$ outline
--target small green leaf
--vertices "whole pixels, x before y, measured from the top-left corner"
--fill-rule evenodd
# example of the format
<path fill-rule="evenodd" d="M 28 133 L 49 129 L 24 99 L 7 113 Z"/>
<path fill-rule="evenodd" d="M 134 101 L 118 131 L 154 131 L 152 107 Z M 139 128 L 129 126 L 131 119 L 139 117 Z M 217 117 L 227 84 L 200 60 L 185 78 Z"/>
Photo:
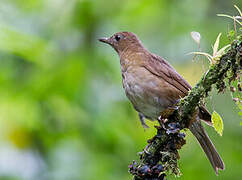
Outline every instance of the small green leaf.
<path fill-rule="evenodd" d="M 240 126 L 242 126 L 242 120 L 240 123 Z"/>
<path fill-rule="evenodd" d="M 212 121 L 214 128 L 220 136 L 222 136 L 223 130 L 223 121 L 219 114 L 215 111 L 212 113 Z"/>

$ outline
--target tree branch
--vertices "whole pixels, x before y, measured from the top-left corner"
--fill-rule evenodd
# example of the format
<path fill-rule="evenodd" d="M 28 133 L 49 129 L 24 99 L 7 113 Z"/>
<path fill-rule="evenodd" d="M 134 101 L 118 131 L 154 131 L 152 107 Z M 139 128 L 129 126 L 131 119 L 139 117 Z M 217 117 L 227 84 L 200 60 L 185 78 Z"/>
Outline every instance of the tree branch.
<path fill-rule="evenodd" d="M 178 151 L 185 143 L 185 134 L 180 132 L 180 130 L 187 128 L 191 122 L 197 115 L 198 111 L 197 112 L 198 107 L 207 96 L 212 89 L 212 85 L 216 85 L 217 92 L 223 92 L 226 87 L 225 80 L 229 79 L 229 83 L 237 79 L 240 75 L 242 54 L 242 39 L 241 35 L 238 39 L 233 41 L 229 50 L 218 60 L 216 64 L 212 65 L 197 84 L 189 93 L 189 94 L 178 103 L 177 108 L 173 113 L 168 114 L 165 121 L 163 120 L 159 121 L 161 126 L 156 126 L 157 134 L 152 139 L 148 140 L 148 144 L 142 152 L 140 152 L 140 160 L 139 164 L 134 161 L 129 167 L 129 171 L 133 176 L 135 180 L 164 180 L 167 174 L 171 173 L 177 176 L 181 173 L 177 164 L 179 157 Z"/>

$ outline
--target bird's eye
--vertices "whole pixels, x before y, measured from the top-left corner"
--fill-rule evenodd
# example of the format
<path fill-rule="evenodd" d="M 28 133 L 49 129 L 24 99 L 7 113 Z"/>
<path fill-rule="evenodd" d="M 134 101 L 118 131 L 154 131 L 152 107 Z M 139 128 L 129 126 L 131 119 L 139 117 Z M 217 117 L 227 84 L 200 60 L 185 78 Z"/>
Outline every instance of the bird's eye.
<path fill-rule="evenodd" d="M 116 35 L 115 38 L 116 41 L 118 41 L 122 38 L 121 37 L 120 35 Z"/>

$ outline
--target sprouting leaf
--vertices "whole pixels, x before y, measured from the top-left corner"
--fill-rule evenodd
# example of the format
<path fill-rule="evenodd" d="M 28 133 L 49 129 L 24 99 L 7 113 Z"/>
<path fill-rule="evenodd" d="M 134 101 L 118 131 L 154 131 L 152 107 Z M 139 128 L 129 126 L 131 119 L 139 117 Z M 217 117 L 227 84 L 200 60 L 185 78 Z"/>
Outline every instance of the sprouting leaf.
<path fill-rule="evenodd" d="M 203 52 L 189 52 L 191 53 L 187 53 L 189 54 L 202 55 L 206 57 L 210 62 L 211 63 L 212 62 L 212 58 L 213 58 L 210 54 Z"/>
<path fill-rule="evenodd" d="M 212 121 L 214 128 L 221 137 L 223 133 L 223 121 L 220 115 L 215 111 L 212 113 Z"/>
<path fill-rule="evenodd" d="M 223 17 L 227 17 L 232 19 L 238 23 L 238 24 L 242 25 L 242 23 L 238 20 L 236 20 L 238 19 L 233 16 L 228 15 L 224 14 L 217 14 L 217 16 Z"/>
<path fill-rule="evenodd" d="M 225 52 L 226 49 L 232 45 L 229 45 L 231 44 L 227 45 L 222 48 L 217 52 L 217 56 L 222 56 Z"/>
<path fill-rule="evenodd" d="M 192 31 L 191 34 L 191 36 L 196 43 L 200 46 L 200 42 L 201 36 L 199 32 Z"/>
<path fill-rule="evenodd" d="M 242 13 L 240 9 L 235 5 L 234 6 L 238 11 L 240 15 L 241 17 L 242 15 Z"/>
<path fill-rule="evenodd" d="M 213 57 L 215 57 L 216 56 L 219 45 L 221 33 L 219 33 L 219 35 L 217 37 L 213 47 Z"/>

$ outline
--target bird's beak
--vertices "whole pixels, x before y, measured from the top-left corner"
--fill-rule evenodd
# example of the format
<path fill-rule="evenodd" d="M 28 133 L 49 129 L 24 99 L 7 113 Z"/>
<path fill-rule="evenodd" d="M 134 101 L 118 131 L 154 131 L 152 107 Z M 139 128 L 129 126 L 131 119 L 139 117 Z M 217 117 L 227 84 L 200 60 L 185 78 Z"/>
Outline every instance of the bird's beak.
<path fill-rule="evenodd" d="M 97 40 L 101 41 L 100 42 L 106 43 L 111 45 L 111 42 L 109 38 L 101 38 Z"/>

